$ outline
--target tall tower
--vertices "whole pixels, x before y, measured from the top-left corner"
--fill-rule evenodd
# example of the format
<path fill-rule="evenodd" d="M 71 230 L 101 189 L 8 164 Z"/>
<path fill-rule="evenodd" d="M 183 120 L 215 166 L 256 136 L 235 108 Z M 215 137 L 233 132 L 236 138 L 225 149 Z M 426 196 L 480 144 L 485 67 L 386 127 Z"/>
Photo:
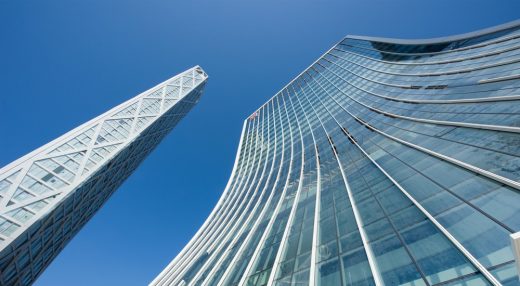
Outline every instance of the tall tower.
<path fill-rule="evenodd" d="M 174 260 L 149 285 L 249 285 L 318 285 L 323 286 L 360 285 L 422 285 L 520 285 L 510 236 L 520 230 L 520 20 L 496 27 L 463 35 L 429 40 L 409 40 L 348 36 L 335 45 L 245 120 L 233 172 L 221 198 L 204 224 Z"/>
<path fill-rule="evenodd" d="M 30 285 L 59 253 L 70 240 L 107 200 L 111 195 L 198 101 L 203 91 L 208 76 L 200 67 L 196 66 L 144 92 L 0 169 L 0 285 Z"/>

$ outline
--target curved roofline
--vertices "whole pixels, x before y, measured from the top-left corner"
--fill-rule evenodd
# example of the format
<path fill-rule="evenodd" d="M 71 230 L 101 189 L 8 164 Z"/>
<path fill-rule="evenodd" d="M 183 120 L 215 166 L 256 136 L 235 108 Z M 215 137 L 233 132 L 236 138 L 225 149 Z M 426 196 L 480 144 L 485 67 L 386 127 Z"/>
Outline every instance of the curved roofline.
<path fill-rule="evenodd" d="M 348 35 L 343 38 L 345 39 L 353 39 L 397 44 L 413 45 L 416 44 L 437 44 L 454 41 L 472 38 L 504 30 L 515 27 L 520 26 L 520 19 L 513 21 L 487 28 L 471 32 L 456 35 L 441 37 L 425 39 L 404 39 L 394 38 L 376 37 L 368 36 Z"/>
<path fill-rule="evenodd" d="M 262 108 L 281 92 L 289 86 L 297 79 L 306 72 L 327 54 L 337 46 L 344 40 L 348 38 L 362 40 L 383 42 L 395 44 L 407 44 L 411 45 L 416 44 L 433 44 L 442 43 L 459 40 L 480 36 L 515 27 L 520 26 L 520 19 L 487 28 L 471 32 L 456 35 L 426 39 L 403 39 L 379 37 L 349 35 L 348 34 L 319 57 L 310 65 L 285 85 L 252 113 L 259 111 Z"/>

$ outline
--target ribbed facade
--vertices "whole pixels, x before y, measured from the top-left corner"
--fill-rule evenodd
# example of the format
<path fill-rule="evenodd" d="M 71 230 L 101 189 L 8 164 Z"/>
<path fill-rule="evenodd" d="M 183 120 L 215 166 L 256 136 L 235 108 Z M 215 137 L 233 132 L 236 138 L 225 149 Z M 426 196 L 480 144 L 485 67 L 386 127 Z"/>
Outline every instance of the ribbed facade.
<path fill-rule="evenodd" d="M 108 199 L 112 194 L 199 100 L 208 77 L 200 67 L 194 67 L 168 80 L 116 107 L 10 164 L 0 170 L 0 285 L 30 285 L 52 261 L 72 238 Z"/>
<path fill-rule="evenodd" d="M 221 198 L 207 220 L 183 250 L 150 285 L 406 285 L 413 286 L 450 285 L 520 285 L 509 235 L 520 230 L 520 21 L 489 29 L 464 35 L 432 40 L 400 40 L 351 36 L 344 38 L 245 120 L 234 169 Z"/>

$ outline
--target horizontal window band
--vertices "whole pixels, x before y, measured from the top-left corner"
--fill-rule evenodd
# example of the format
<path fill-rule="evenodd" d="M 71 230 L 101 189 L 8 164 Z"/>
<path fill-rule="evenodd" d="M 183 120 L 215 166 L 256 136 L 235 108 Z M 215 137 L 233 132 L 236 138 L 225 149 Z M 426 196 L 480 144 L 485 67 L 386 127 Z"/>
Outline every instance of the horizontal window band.
<path fill-rule="evenodd" d="M 514 74 L 516 75 L 512 75 L 506 76 L 493 78 L 480 80 L 478 82 L 479 84 L 483 84 L 496 82 L 505 81 L 509 80 L 520 79 L 520 74 Z"/>

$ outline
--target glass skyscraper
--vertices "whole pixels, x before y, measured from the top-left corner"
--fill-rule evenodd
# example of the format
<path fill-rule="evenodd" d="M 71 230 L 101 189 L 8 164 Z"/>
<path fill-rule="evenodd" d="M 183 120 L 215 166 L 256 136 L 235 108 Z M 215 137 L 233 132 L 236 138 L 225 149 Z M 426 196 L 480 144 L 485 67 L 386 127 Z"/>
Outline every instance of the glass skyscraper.
<path fill-rule="evenodd" d="M 222 196 L 207 220 L 176 258 L 152 281 L 150 285 L 357 285 L 407 285 L 411 286 L 456 285 L 520 285 L 510 236 L 520 230 L 520 20 L 496 27 L 463 35 L 429 40 L 403 40 L 349 36 L 340 41 L 245 120 L 233 172 Z"/>
<path fill-rule="evenodd" d="M 59 253 L 63 248 L 107 200 L 111 195 L 198 101 L 202 93 L 208 76 L 200 67 L 196 66 L 158 85 L 82 125 L 38 149 L 0 169 L 0 285 L 30 285 Z"/>

